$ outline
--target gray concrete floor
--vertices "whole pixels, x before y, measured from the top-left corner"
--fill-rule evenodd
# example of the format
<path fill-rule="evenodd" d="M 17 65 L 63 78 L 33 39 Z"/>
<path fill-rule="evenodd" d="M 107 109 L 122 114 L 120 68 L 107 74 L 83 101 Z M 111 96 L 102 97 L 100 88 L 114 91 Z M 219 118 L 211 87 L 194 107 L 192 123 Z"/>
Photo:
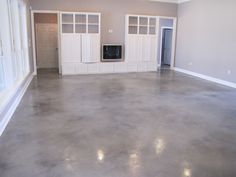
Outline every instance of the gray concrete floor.
<path fill-rule="evenodd" d="M 0 137 L 0 177 L 7 177 L 191 177 L 236 177 L 236 90 L 170 71 L 162 71 L 158 73 L 149 73 L 83 76 L 60 77 L 55 74 L 42 74 L 34 79 L 2 137 Z"/>

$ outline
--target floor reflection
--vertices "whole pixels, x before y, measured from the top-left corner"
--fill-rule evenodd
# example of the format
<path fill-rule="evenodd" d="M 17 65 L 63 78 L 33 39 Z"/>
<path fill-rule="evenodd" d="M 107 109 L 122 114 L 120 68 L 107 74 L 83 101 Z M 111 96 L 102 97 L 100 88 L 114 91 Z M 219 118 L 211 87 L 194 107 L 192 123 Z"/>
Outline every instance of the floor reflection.
<path fill-rule="evenodd" d="M 157 155 L 158 155 L 162 154 L 166 146 L 166 145 L 165 141 L 161 138 L 157 138 L 154 143 L 155 145 L 155 150 Z"/>
<path fill-rule="evenodd" d="M 100 149 L 100 150 L 97 151 L 97 158 L 98 162 L 102 163 L 104 160 L 105 155 L 104 151 Z"/>
<path fill-rule="evenodd" d="M 184 162 L 183 165 L 183 171 L 182 176 L 185 177 L 191 177 L 192 175 L 191 165 L 187 162 Z"/>

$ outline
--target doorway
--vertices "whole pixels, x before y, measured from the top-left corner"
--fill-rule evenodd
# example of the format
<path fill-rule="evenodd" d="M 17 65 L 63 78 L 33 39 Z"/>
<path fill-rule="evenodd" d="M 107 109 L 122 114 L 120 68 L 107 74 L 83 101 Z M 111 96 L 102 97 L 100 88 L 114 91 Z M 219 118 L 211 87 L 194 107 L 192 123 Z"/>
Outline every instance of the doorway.
<path fill-rule="evenodd" d="M 173 30 L 170 28 L 162 28 L 162 46 L 160 47 L 162 47 L 161 51 L 162 49 L 161 56 L 161 68 L 164 69 L 170 69 L 171 64 L 171 60 L 172 44 L 172 40 Z"/>
<path fill-rule="evenodd" d="M 176 23 L 177 19 L 173 17 L 159 17 L 159 33 L 158 44 L 159 42 L 158 49 L 158 63 L 160 68 L 163 69 L 173 69 L 175 61 L 174 62 L 175 56 L 175 50 L 176 32 Z"/>
<path fill-rule="evenodd" d="M 37 13 L 33 13 L 34 28 L 35 50 L 35 69 L 36 73 L 60 73 L 60 69 L 59 50 L 59 42 L 58 38 L 59 32 L 59 20 L 58 13 L 47 13 L 35 12 Z"/>

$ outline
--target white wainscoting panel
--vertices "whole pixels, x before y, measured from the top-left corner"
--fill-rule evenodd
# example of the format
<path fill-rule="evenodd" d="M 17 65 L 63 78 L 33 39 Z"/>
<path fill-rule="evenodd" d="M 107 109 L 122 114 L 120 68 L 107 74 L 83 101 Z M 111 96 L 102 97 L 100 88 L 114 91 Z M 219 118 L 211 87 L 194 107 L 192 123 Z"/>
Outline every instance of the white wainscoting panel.
<path fill-rule="evenodd" d="M 88 70 L 88 74 L 94 74 L 99 73 L 99 66 L 98 65 L 100 64 L 95 63 L 93 64 L 87 64 Z"/>
<path fill-rule="evenodd" d="M 127 67 L 127 71 L 132 72 L 137 72 L 138 71 L 138 67 L 137 63 L 127 63 L 126 66 Z"/>
<path fill-rule="evenodd" d="M 127 64 L 120 62 L 122 63 L 114 63 L 114 72 L 118 73 L 122 73 L 127 72 L 126 65 Z"/>
<path fill-rule="evenodd" d="M 64 75 L 68 75 L 87 74 L 96 74 L 115 73 L 120 73 L 139 72 L 146 72 L 157 71 L 158 64 L 156 63 L 158 62 L 123 62 L 103 63 L 82 63 L 70 62 L 72 63 L 66 62 L 68 63 L 63 63 L 62 68 L 62 74 Z"/>
<path fill-rule="evenodd" d="M 65 75 L 72 75 L 78 73 L 78 71 L 79 71 L 76 63 L 71 63 L 73 62 L 69 63 L 63 63 L 62 66 L 62 74 Z"/>
<path fill-rule="evenodd" d="M 101 63 L 103 64 L 99 64 L 99 72 L 102 73 L 114 73 L 114 64 L 112 63 Z"/>
<path fill-rule="evenodd" d="M 76 73 L 85 74 L 89 73 L 88 72 L 88 65 L 84 64 L 79 64 L 81 63 L 77 64 L 77 65 L 76 69 L 77 67 Z"/>

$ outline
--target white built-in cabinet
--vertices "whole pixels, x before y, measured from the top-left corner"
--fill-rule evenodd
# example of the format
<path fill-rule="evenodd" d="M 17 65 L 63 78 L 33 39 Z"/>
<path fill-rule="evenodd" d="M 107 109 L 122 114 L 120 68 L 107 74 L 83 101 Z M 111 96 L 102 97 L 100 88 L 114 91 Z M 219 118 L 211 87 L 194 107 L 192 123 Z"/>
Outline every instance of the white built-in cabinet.
<path fill-rule="evenodd" d="M 158 42 L 157 21 L 157 17 L 153 16 L 130 15 L 127 15 L 126 18 L 126 52 L 125 56 L 126 62 L 133 63 L 138 63 L 139 65 L 143 65 L 147 64 L 151 66 L 151 70 L 156 70 L 157 66 L 157 46 Z"/>
<path fill-rule="evenodd" d="M 101 45 L 100 41 L 101 15 L 100 13 L 89 13 L 67 12 L 61 12 L 61 50 L 61 57 L 62 73 L 63 75 L 84 74 L 109 73 L 136 72 L 157 71 L 157 63 L 158 25 L 158 18 L 155 16 L 126 15 L 126 21 L 125 28 L 126 26 L 125 45 L 125 59 L 121 62 L 111 62 L 107 63 L 101 62 Z"/>
<path fill-rule="evenodd" d="M 100 62 L 100 50 L 101 46 L 100 41 L 100 13 L 89 13 L 61 12 L 61 51 L 62 69 L 62 73 L 66 74 L 68 70 L 75 70 L 74 66 L 77 64 L 95 63 Z M 66 72 L 63 72 L 63 68 L 64 70 Z M 86 67 L 88 66 L 83 66 Z"/>

